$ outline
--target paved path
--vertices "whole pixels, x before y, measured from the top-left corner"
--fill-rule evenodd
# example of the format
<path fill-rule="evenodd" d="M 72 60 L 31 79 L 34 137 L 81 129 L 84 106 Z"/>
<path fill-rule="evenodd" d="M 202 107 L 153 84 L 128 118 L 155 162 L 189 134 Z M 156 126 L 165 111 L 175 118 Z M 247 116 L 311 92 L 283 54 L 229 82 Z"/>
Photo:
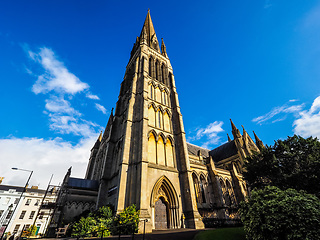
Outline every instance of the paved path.
<path fill-rule="evenodd" d="M 192 240 L 197 233 L 204 230 L 204 229 L 199 230 L 191 229 L 177 229 L 175 230 L 158 230 L 154 231 L 151 233 L 146 233 L 145 236 L 144 240 Z M 133 240 L 131 239 L 138 240 L 142 240 L 143 238 L 143 234 L 136 234 L 133 239 L 131 235 L 125 235 L 121 236 L 120 240 Z M 103 240 L 115 240 L 119 239 L 118 235 L 117 237 L 111 237 L 103 238 Z M 76 240 L 76 238 L 59 238 L 59 240 Z M 44 238 L 40 240 L 54 240 L 54 238 L 50 238 L 44 239 Z M 92 238 L 92 240 L 99 240 L 102 238 Z M 86 239 L 84 240 L 88 240 L 90 239 Z"/>
<path fill-rule="evenodd" d="M 145 240 L 192 240 L 196 234 L 203 230 L 187 229 L 179 229 L 175 230 L 160 230 L 154 231 L 150 233 L 145 234 Z M 138 234 L 134 236 L 134 240 L 140 240 L 144 239 L 142 234 Z M 133 239 L 132 236 L 121 236 L 120 240 L 129 240 Z M 104 239 L 107 240 L 111 239 L 114 240 L 119 239 L 119 237 L 111 237 Z"/>

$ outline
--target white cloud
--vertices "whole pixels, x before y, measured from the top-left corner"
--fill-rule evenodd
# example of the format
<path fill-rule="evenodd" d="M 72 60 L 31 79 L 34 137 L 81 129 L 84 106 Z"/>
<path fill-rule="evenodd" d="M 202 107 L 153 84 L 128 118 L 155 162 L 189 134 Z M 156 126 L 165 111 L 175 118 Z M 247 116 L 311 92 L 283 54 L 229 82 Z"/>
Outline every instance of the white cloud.
<path fill-rule="evenodd" d="M 57 113 L 67 113 L 80 116 L 81 114 L 73 108 L 71 106 L 70 102 L 61 97 L 53 96 L 49 97 L 51 98 L 45 100 L 46 103 L 45 108 L 49 111 Z"/>
<path fill-rule="evenodd" d="M 87 98 L 95 100 L 99 100 L 100 98 L 96 95 L 90 94 L 92 93 L 87 93 L 86 96 Z"/>
<path fill-rule="evenodd" d="M 102 127 L 90 121 L 85 120 L 82 113 L 75 109 L 71 104 L 71 99 L 77 100 L 79 93 L 85 93 L 86 97 L 93 100 L 99 100 L 99 96 L 92 94 L 89 90 L 89 85 L 83 82 L 66 68 L 63 62 L 59 61 L 53 51 L 47 47 L 40 48 L 39 52 L 34 52 L 30 50 L 27 44 L 21 45 L 28 54 L 29 58 L 33 60 L 33 62 L 40 65 L 40 73 L 36 74 L 30 70 L 26 72 L 38 78 L 32 88 L 33 92 L 36 94 L 42 93 L 48 95 L 45 106 L 46 111 L 44 111 L 49 117 L 49 124 L 50 129 L 61 134 L 71 134 L 79 136 L 89 137 L 98 130 Z M 97 108 L 104 113 L 106 113 L 106 109 L 100 104 L 96 104 Z"/>
<path fill-rule="evenodd" d="M 90 150 L 97 138 L 98 134 L 97 132 L 95 135 L 88 138 L 83 138 L 79 143 L 74 146 L 70 143 L 57 138 L 51 140 L 47 140 L 40 138 L 14 138 L 0 139 L 0 162 L 1 160 L 0 176 L 5 177 L 5 178 L 2 184 L 11 185 L 18 185 L 23 186 L 28 178 L 28 173 L 20 171 L 15 171 L 11 170 L 12 167 L 16 167 L 24 169 L 33 170 L 34 172 L 29 185 L 37 185 L 41 183 L 40 188 L 45 189 L 51 175 L 54 174 L 53 183 L 57 184 L 62 181 L 69 167 L 72 166 L 72 176 L 83 178 L 85 173 L 90 154 Z"/>
<path fill-rule="evenodd" d="M 106 108 L 103 106 L 97 103 L 95 103 L 96 108 L 104 114 L 108 113 L 107 112 Z"/>
<path fill-rule="evenodd" d="M 89 137 L 93 134 L 95 133 L 97 128 L 101 131 L 102 127 L 90 121 L 86 121 L 86 120 L 80 118 L 76 118 L 72 116 L 67 115 L 51 114 L 50 112 L 49 116 L 50 120 L 50 129 L 60 133 L 61 134 L 71 134 L 79 136 Z"/>
<path fill-rule="evenodd" d="M 45 74 L 39 75 L 36 82 L 32 88 L 33 92 L 37 94 L 42 93 L 46 93 L 52 91 L 66 93 L 71 94 L 75 94 L 83 91 L 89 88 L 88 84 L 83 82 L 77 77 L 73 74 L 65 67 L 63 62 L 59 61 L 56 57 L 54 53 L 51 49 L 45 47 L 40 49 L 40 53 L 35 53 L 29 50 L 28 52 L 31 59 L 41 65 L 45 71 Z"/>
<path fill-rule="evenodd" d="M 274 108 L 269 112 L 261 116 L 255 118 L 251 121 L 258 123 L 259 124 L 268 123 L 268 120 L 272 119 L 276 116 L 278 116 L 278 118 L 277 119 L 272 121 L 272 123 L 273 123 L 285 120 L 287 116 L 288 113 L 298 114 L 303 108 L 304 106 L 304 104 L 288 106 L 290 105 L 288 104 L 296 101 L 290 100 L 289 103 L 287 103 L 281 106 L 278 106 Z"/>
<path fill-rule="evenodd" d="M 296 119 L 293 124 L 294 128 L 294 133 L 303 137 L 309 137 L 311 136 L 320 138 L 320 96 L 314 100 L 314 101 L 309 111 L 305 110 L 300 112 L 299 114 L 299 118 Z"/>
<path fill-rule="evenodd" d="M 203 140 L 204 142 L 202 145 L 202 147 L 207 148 L 212 147 L 210 146 L 218 144 L 220 140 L 220 136 L 218 136 L 219 133 L 224 131 L 222 128 L 223 122 L 221 121 L 216 121 L 214 122 L 209 124 L 207 127 L 198 129 L 197 128 L 196 133 L 194 137 L 190 137 L 189 136 L 188 141 L 194 141 Z"/>

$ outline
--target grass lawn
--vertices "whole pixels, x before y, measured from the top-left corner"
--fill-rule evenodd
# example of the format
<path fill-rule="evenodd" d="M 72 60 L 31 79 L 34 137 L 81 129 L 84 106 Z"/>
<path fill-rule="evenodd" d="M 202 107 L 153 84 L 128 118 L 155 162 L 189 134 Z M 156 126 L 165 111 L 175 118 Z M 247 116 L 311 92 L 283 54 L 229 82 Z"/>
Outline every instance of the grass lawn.
<path fill-rule="evenodd" d="M 245 234 L 243 227 L 238 227 L 236 228 L 225 228 L 210 230 L 203 231 L 198 233 L 194 238 L 193 240 L 244 240 L 246 239 Z"/>

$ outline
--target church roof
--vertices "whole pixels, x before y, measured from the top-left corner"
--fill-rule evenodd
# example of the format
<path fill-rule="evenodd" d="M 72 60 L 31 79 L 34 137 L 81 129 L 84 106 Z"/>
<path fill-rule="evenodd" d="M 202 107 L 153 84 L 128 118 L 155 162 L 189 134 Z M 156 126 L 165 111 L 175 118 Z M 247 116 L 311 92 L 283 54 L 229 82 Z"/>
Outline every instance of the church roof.
<path fill-rule="evenodd" d="M 70 187 L 84 189 L 88 189 L 97 190 L 99 187 L 99 182 L 95 180 L 93 180 L 77 178 L 70 177 L 68 181 L 68 186 Z"/>
<path fill-rule="evenodd" d="M 237 154 L 237 148 L 235 144 L 234 140 L 231 141 L 220 146 L 214 149 L 209 152 L 209 155 L 212 156 L 213 160 L 216 162 L 218 162 L 224 159 L 226 159 Z"/>
<path fill-rule="evenodd" d="M 198 152 L 200 151 L 201 155 L 204 157 L 209 157 L 209 151 L 211 150 L 203 148 L 192 144 L 191 143 L 187 143 L 188 153 L 192 155 L 198 156 Z"/>

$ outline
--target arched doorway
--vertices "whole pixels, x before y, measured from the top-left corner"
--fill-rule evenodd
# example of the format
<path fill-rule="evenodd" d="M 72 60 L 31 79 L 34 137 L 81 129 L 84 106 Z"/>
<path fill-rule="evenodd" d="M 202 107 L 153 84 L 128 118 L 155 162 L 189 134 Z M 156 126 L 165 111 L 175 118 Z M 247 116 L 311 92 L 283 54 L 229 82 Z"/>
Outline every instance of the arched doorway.
<path fill-rule="evenodd" d="M 169 228 L 168 223 L 169 223 L 168 218 L 168 207 L 163 197 L 160 197 L 155 203 L 155 229 L 165 229 Z"/>
<path fill-rule="evenodd" d="M 179 204 L 177 195 L 175 190 L 172 184 L 167 177 L 163 176 L 158 179 L 158 180 L 155 184 L 151 196 L 151 205 L 152 211 L 153 229 L 161 229 L 176 228 L 180 227 Z"/>

